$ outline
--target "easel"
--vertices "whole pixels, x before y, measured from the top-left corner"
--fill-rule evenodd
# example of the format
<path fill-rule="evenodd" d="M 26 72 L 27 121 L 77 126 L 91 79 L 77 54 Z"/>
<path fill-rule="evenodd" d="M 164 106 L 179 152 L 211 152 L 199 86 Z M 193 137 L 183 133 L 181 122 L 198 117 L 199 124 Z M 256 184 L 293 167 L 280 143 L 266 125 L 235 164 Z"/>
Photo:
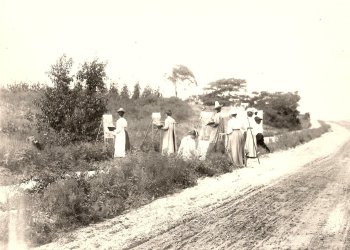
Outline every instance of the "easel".
<path fill-rule="evenodd" d="M 160 130 L 154 122 L 155 121 L 151 120 L 146 131 L 146 133 L 142 142 L 140 146 L 140 148 L 143 152 L 144 150 L 144 145 L 148 135 L 151 131 L 151 149 L 152 147 L 154 151 L 154 143 L 159 130 Z M 161 150 L 162 140 L 161 133 L 159 133 L 159 150 Z"/>
<path fill-rule="evenodd" d="M 96 143 L 98 140 L 98 136 L 100 135 L 101 131 L 101 129 L 103 121 L 101 119 L 98 131 L 96 137 Z"/>
<path fill-rule="evenodd" d="M 110 126 L 113 126 L 113 119 L 111 114 L 104 114 L 101 121 L 100 122 L 99 128 L 96 137 L 96 141 L 98 141 L 99 136 L 102 132 L 103 133 L 104 141 L 105 145 L 109 140 L 107 139 L 112 139 L 113 142 L 114 138 L 114 135 L 113 137 L 112 131 L 108 130 L 109 125 Z"/>

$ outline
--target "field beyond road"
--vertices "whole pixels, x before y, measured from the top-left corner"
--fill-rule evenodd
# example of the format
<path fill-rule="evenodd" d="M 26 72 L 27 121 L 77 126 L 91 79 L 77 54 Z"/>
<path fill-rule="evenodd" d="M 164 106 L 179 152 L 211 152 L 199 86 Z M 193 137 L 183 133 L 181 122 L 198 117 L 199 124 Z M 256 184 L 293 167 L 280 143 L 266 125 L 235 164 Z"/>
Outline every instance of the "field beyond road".
<path fill-rule="evenodd" d="M 308 248 L 315 249 L 345 249 L 349 244 L 349 215 L 350 182 L 349 178 L 350 138 L 350 124 L 345 122 L 338 124 L 331 123 L 333 130 L 318 138 L 288 151 L 283 151 L 264 156 L 260 165 L 255 161 L 250 162 L 248 168 L 242 169 L 214 178 L 206 178 L 198 181 L 198 185 L 173 195 L 156 200 L 149 204 L 100 223 L 68 233 L 57 241 L 41 247 L 40 249 L 91 249 L 96 248 L 107 249 L 212 249 L 271 249 L 275 248 L 286 249 Z"/>

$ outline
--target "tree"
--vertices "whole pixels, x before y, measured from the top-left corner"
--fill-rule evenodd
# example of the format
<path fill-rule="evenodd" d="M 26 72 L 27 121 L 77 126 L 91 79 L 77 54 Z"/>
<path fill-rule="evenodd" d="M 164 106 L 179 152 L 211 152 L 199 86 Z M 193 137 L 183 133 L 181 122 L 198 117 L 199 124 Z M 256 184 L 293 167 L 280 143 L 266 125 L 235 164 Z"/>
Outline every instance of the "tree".
<path fill-rule="evenodd" d="M 51 70 L 48 73 L 48 75 L 51 80 L 54 84 L 54 87 L 58 90 L 67 93 L 70 85 L 73 80 L 73 76 L 70 75 L 72 66 L 73 64 L 73 60 L 72 58 L 68 58 L 65 54 L 59 58 L 54 65 L 51 66 Z"/>
<path fill-rule="evenodd" d="M 119 99 L 117 98 L 119 98 L 119 94 L 118 85 L 117 83 L 113 83 L 110 85 L 109 92 L 109 98 Z"/>
<path fill-rule="evenodd" d="M 106 64 L 107 63 L 98 62 L 98 59 L 95 59 L 91 62 L 85 62 L 81 67 L 77 74 L 77 80 L 80 81 L 84 82 L 88 93 L 95 93 L 98 91 L 102 92 L 106 90 L 106 88 L 104 80 L 106 76 L 105 70 Z"/>
<path fill-rule="evenodd" d="M 125 83 L 124 86 L 122 88 L 120 96 L 122 99 L 130 99 L 130 94 L 128 88 L 128 87 Z"/>
<path fill-rule="evenodd" d="M 153 91 L 151 87 L 148 85 L 144 88 L 144 89 L 141 96 L 142 98 L 146 98 L 151 96 L 153 95 Z"/>
<path fill-rule="evenodd" d="M 74 110 L 75 101 L 71 98 L 72 96 L 72 92 L 69 87 L 73 80 L 73 76 L 71 74 L 71 70 L 73 63 L 72 58 L 68 58 L 65 54 L 57 60 L 55 64 L 51 66 L 51 69 L 48 73 L 49 78 L 50 78 L 54 85 L 54 87 L 47 87 L 44 91 L 43 96 L 37 103 L 42 113 L 38 116 L 38 130 L 45 130 L 47 126 L 52 128 L 56 131 L 61 131 L 65 126 L 67 120 Z"/>
<path fill-rule="evenodd" d="M 85 62 L 81 67 L 77 74 L 78 84 L 83 84 L 85 89 L 80 88 L 81 90 L 76 93 L 76 105 L 72 121 L 74 130 L 72 131 L 75 136 L 75 140 L 84 140 L 91 141 L 95 139 L 99 128 L 102 116 L 107 110 L 106 106 L 107 102 L 105 93 L 106 89 L 106 85 L 104 81 L 106 77 L 105 69 L 106 63 L 99 62 L 97 58 L 90 62 Z"/>
<path fill-rule="evenodd" d="M 171 76 L 170 74 L 167 78 L 173 83 L 175 91 L 175 96 L 178 97 L 178 87 L 179 81 L 185 82 L 183 81 L 187 80 L 191 83 L 197 85 L 197 82 L 194 75 L 191 70 L 187 69 L 189 68 L 183 65 L 177 65 L 172 69 Z"/>
<path fill-rule="evenodd" d="M 51 70 L 49 73 L 50 78 L 54 84 L 54 87 L 46 89 L 42 98 L 38 104 L 41 110 L 41 114 L 38 121 L 38 128 L 39 130 L 52 128 L 59 135 L 58 138 L 64 136 L 71 141 L 90 141 L 96 138 L 97 131 L 99 127 L 101 118 L 106 111 L 105 84 L 103 79 L 106 75 L 104 69 L 106 64 L 97 62 L 97 59 L 92 62 L 83 64 L 77 75 L 77 81 L 72 89 L 68 86 L 73 82 L 73 78 L 70 74 L 72 65 L 72 59 L 67 59 L 64 54 L 55 64 L 51 66 Z"/>
<path fill-rule="evenodd" d="M 134 86 L 134 90 L 133 92 L 132 99 L 139 99 L 140 97 L 140 87 L 139 83 L 136 83 Z"/>
<path fill-rule="evenodd" d="M 228 78 L 230 79 L 221 79 L 214 82 L 209 83 L 209 86 L 204 89 L 206 94 L 200 96 L 201 101 L 206 105 L 214 105 L 215 101 L 219 101 L 221 104 L 228 105 L 233 105 L 231 104 L 239 105 L 243 102 L 249 101 L 249 97 L 246 92 L 246 81 L 243 79 Z"/>
<path fill-rule="evenodd" d="M 298 103 L 300 99 L 298 92 L 289 92 L 285 93 L 279 92 L 271 93 L 263 91 L 257 95 L 251 98 L 249 102 L 251 106 L 264 111 L 264 122 L 265 124 L 280 128 L 287 128 L 291 130 L 296 129 L 300 129 L 301 125 L 299 118 Z"/>

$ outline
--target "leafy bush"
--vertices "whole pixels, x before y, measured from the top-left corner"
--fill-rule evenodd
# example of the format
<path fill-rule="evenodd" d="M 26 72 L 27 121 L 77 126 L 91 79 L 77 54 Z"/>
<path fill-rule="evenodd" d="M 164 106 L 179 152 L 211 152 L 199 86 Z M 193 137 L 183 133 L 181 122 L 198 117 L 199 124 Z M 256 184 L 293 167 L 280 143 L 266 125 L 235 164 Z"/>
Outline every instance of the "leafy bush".
<path fill-rule="evenodd" d="M 73 89 L 69 88 L 73 81 L 73 77 L 70 75 L 73 62 L 71 58 L 67 59 L 67 56 L 62 56 L 51 68 L 49 75 L 55 87 L 47 87 L 44 91 L 43 97 L 36 102 L 41 112 L 38 116 L 38 127 L 39 131 L 47 132 L 50 128 L 58 133 L 73 142 L 78 141 L 91 141 L 95 139 L 100 125 L 100 119 L 95 118 L 100 117 L 106 112 L 106 103 L 104 78 L 106 77 L 105 70 L 106 64 L 98 62 L 97 59 L 90 62 L 85 62 L 81 67 L 77 74 L 77 81 Z"/>

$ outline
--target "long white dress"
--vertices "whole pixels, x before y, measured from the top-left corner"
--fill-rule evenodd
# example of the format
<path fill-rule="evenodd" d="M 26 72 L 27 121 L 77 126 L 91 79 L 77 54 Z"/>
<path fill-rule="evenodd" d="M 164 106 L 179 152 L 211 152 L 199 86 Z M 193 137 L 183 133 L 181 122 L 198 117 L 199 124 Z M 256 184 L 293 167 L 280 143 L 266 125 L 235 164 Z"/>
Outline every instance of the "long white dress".
<path fill-rule="evenodd" d="M 176 153 L 176 147 L 177 149 L 176 140 L 175 124 L 176 122 L 172 117 L 168 116 L 165 120 L 164 129 L 166 129 L 164 132 L 163 140 L 162 145 L 162 153 L 163 155 L 167 155 L 171 154 Z"/>
<path fill-rule="evenodd" d="M 194 159 L 198 155 L 196 147 L 196 143 L 194 139 L 190 136 L 192 135 L 186 135 L 181 141 L 181 143 L 177 154 L 185 160 Z"/>
<path fill-rule="evenodd" d="M 256 147 L 257 149 L 256 138 L 256 131 L 255 133 L 256 127 L 256 123 L 254 119 L 254 117 L 246 117 L 245 124 L 246 137 L 244 150 L 246 155 L 251 158 L 256 158 L 257 156 Z"/>
<path fill-rule="evenodd" d="M 116 124 L 115 137 L 115 148 L 114 157 L 125 157 L 126 153 L 126 135 L 125 130 L 127 127 L 127 122 L 125 118 L 121 117 L 117 120 Z"/>
<path fill-rule="evenodd" d="M 228 139 L 228 143 L 227 150 L 230 158 L 233 164 L 237 166 L 243 166 L 244 163 L 243 159 L 244 155 L 244 137 L 242 131 L 244 127 L 240 120 L 234 117 L 233 117 L 228 121 L 227 130 L 227 134 L 229 135 Z"/>

